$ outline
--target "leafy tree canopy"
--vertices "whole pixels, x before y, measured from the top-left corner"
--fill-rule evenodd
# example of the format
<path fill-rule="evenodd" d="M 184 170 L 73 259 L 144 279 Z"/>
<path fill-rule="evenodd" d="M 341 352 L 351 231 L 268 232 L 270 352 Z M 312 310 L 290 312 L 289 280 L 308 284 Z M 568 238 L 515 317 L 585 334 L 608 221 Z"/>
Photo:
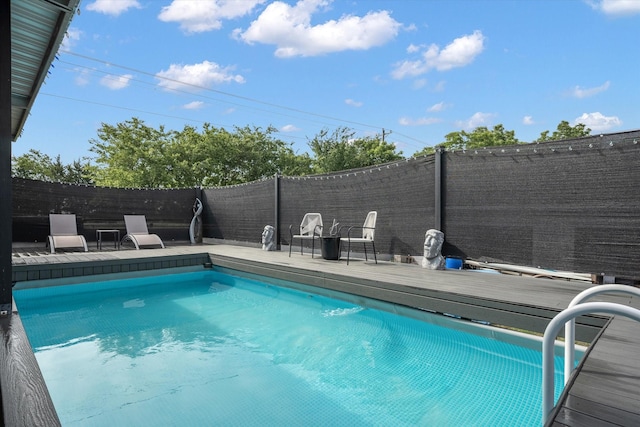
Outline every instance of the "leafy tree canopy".
<path fill-rule="evenodd" d="M 449 133 L 445 137 L 445 141 L 433 147 L 426 147 L 413 155 L 416 156 L 428 154 L 432 154 L 436 148 L 451 150 L 473 149 L 477 148 L 493 146 L 501 146 L 519 144 L 523 143 L 515 137 L 515 130 L 507 131 L 502 124 L 498 124 L 490 130 L 486 127 L 478 127 L 472 131 L 468 132 L 463 130 Z"/>
<path fill-rule="evenodd" d="M 134 118 L 115 125 L 102 124 L 95 139 L 90 140 L 91 150 L 95 155 L 93 166 L 87 159 L 63 165 L 59 155 L 54 159 L 34 149 L 19 157 L 12 157 L 12 174 L 16 177 L 41 180 L 117 187 L 169 188 L 205 186 L 223 186 L 243 183 L 270 177 L 277 173 L 290 176 L 300 176 L 315 173 L 327 173 L 376 165 L 402 159 L 402 152 L 396 151 L 395 145 L 384 141 L 379 136 L 355 138 L 355 130 L 342 126 L 331 132 L 325 128 L 307 142 L 313 154 L 296 154 L 288 143 L 274 137 L 276 128 L 234 127 L 231 131 L 206 124 L 200 129 L 187 125 L 180 131 L 168 131 L 162 126 L 156 129 L 145 124 L 143 120 Z M 491 128 L 479 127 L 470 132 L 458 131 L 447 134 L 444 141 L 434 147 L 426 147 L 413 156 L 431 154 L 438 148 L 454 150 L 520 144 L 513 131 L 506 130 L 503 125 L 499 124 Z M 561 121 L 555 132 L 543 131 L 536 142 L 583 137 L 590 135 L 590 129 L 581 124 L 571 127 L 567 121 Z"/>
<path fill-rule="evenodd" d="M 53 159 L 40 151 L 31 149 L 25 154 L 16 157 L 12 157 L 12 175 L 19 178 L 30 179 L 52 182 L 58 182 L 93 185 L 96 168 L 91 166 L 89 161 L 77 160 L 70 164 L 66 165 L 62 164 L 59 154 L 55 159 Z"/>
<path fill-rule="evenodd" d="M 98 139 L 90 140 L 91 147 L 90 151 L 96 153 L 95 161 L 99 166 L 97 173 L 96 181 L 99 185 L 115 187 L 168 187 L 164 177 L 173 165 L 166 164 L 167 156 L 170 156 L 171 132 L 165 131 L 163 126 L 157 129 L 146 126 L 142 120 L 134 118 L 123 123 L 119 123 L 114 126 L 103 123 L 98 130 Z"/>
<path fill-rule="evenodd" d="M 542 142 L 556 140 L 561 140 L 568 139 L 585 137 L 590 135 L 591 129 L 586 127 L 586 125 L 580 123 L 572 127 L 567 121 L 561 121 L 558 125 L 556 130 L 550 136 L 548 130 L 541 133 L 540 137 L 533 142 Z"/>
<path fill-rule="evenodd" d="M 314 154 L 313 167 L 315 173 L 326 173 L 375 165 L 392 161 L 402 159 L 402 152 L 396 152 L 395 145 L 382 141 L 380 137 L 371 137 L 355 138 L 355 131 L 345 127 L 340 127 L 330 134 L 328 130 L 324 129 L 307 143 Z"/>
<path fill-rule="evenodd" d="M 158 129 L 151 128 L 137 117 L 114 126 L 103 123 L 98 132 L 98 139 L 91 140 L 91 150 L 98 155 L 95 160 L 99 167 L 95 181 L 100 185 L 120 187 L 136 187 L 165 188 L 232 185 L 261 179 L 272 176 L 276 173 L 301 175 L 311 173 L 311 163 L 308 156 L 296 156 L 288 144 L 271 136 L 277 130 L 271 127 L 264 130 L 257 127 L 235 127 L 233 132 L 205 124 L 200 132 L 192 126 L 187 126 L 181 131 L 165 131 L 162 126 Z"/>

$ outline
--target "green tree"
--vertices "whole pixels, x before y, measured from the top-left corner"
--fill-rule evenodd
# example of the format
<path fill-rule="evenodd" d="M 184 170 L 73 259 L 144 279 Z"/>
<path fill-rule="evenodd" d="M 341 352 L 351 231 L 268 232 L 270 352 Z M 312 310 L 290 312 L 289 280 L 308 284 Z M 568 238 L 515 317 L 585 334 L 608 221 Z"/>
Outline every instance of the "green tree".
<path fill-rule="evenodd" d="M 586 127 L 586 125 L 580 123 L 572 127 L 567 121 L 561 121 L 558 125 L 556 130 L 550 135 L 548 130 L 541 132 L 540 137 L 533 142 L 543 142 L 548 141 L 569 139 L 585 137 L 590 135 L 591 129 Z"/>
<path fill-rule="evenodd" d="M 371 137 L 355 138 L 355 131 L 345 127 L 339 127 L 330 134 L 328 130 L 324 129 L 317 134 L 308 144 L 314 155 L 313 168 L 316 173 L 325 173 L 369 166 L 402 159 L 402 152 L 396 152 L 395 145 L 383 141 L 378 137 Z"/>
<path fill-rule="evenodd" d="M 167 187 L 165 178 L 171 166 L 167 164 L 165 155 L 171 136 L 171 132 L 166 132 L 162 126 L 157 130 L 146 125 L 139 118 L 134 118 L 114 126 L 103 123 L 98 132 L 98 139 L 89 140 L 92 147 L 89 149 L 96 154 L 95 162 L 101 166 L 97 172 L 96 180 L 99 185 L 118 187 L 143 187 L 147 188 L 162 187 Z"/>
<path fill-rule="evenodd" d="M 134 118 L 114 126 L 103 123 L 98 132 L 98 139 L 91 140 L 91 151 L 97 154 L 96 161 L 101 167 L 97 174 L 97 181 L 100 185 L 122 187 L 170 188 L 202 186 L 220 186 L 238 184 L 270 177 L 277 173 L 292 175 L 307 174 L 311 172 L 311 160 L 308 155 L 297 156 L 288 144 L 272 136 L 276 130 L 271 127 L 264 129 L 257 127 L 236 127 L 231 131 L 205 124 L 201 131 L 191 126 L 185 126 L 182 131 L 166 131 L 162 126 L 158 129 L 150 128 L 141 119 Z"/>
<path fill-rule="evenodd" d="M 502 124 L 498 124 L 491 129 L 484 127 L 478 127 L 471 132 L 461 131 L 451 132 L 445 136 L 445 141 L 433 147 L 426 147 L 413 155 L 416 156 L 430 154 L 434 153 L 436 148 L 451 150 L 473 149 L 478 148 L 494 146 L 503 146 L 523 143 L 515 137 L 515 131 L 511 130 L 506 130 Z"/>
<path fill-rule="evenodd" d="M 85 184 L 90 185 L 94 183 L 94 177 L 97 169 L 87 160 L 76 160 L 70 164 L 63 164 L 59 155 L 54 159 L 40 151 L 31 149 L 25 154 L 16 157 L 12 157 L 12 176 L 19 178 L 30 179 L 53 182 L 62 182 L 76 184 Z"/>
<path fill-rule="evenodd" d="M 166 167 L 166 173 L 164 179 L 164 186 L 171 188 L 187 188 L 208 185 L 204 182 L 210 174 L 211 162 L 215 161 L 215 158 L 208 158 L 205 148 L 205 135 L 192 126 L 185 126 L 181 132 L 172 132 L 172 138 L 171 143 L 167 147 L 164 160 Z M 205 124 L 203 129 L 207 129 L 209 125 Z"/>
<path fill-rule="evenodd" d="M 353 144 L 356 148 L 358 152 L 358 156 L 361 163 L 360 167 L 376 165 L 398 160 L 403 159 L 402 152 L 397 152 L 395 144 L 384 141 L 378 136 L 373 137 L 367 136 L 368 137 L 359 138 L 353 141 Z"/>
<path fill-rule="evenodd" d="M 297 156 L 293 151 L 290 145 L 272 136 L 277 130 L 271 126 L 263 130 L 258 127 L 244 127 L 235 127 L 233 133 L 225 130 L 212 127 L 205 128 L 205 141 L 206 158 L 216 160 L 211 162 L 209 166 L 210 174 L 204 179 L 205 185 L 214 185 L 218 186 L 236 184 L 253 181 L 274 176 L 277 173 L 287 175 L 299 175 L 311 173 L 310 160 L 308 156 Z"/>

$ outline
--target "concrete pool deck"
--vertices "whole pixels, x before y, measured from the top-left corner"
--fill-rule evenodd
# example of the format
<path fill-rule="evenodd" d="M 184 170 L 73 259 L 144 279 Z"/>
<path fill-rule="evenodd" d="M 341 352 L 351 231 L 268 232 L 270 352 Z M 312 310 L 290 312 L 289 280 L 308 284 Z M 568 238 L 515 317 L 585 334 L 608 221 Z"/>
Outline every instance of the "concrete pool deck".
<path fill-rule="evenodd" d="M 417 265 L 380 261 L 376 264 L 355 259 L 347 266 L 345 261 L 323 260 L 318 252 L 313 259 L 308 249 L 303 256 L 296 250 L 289 258 L 287 250 L 267 252 L 255 247 L 216 243 L 199 245 L 178 242 L 169 244 L 166 249 L 120 250 L 105 248 L 98 252 L 93 245 L 91 252 L 67 252 L 51 255 L 43 247 L 36 251 L 32 245 L 14 245 L 13 272 L 15 281 L 34 280 L 69 280 L 74 277 L 109 274 L 129 273 L 166 268 L 197 266 L 210 262 L 214 265 L 322 287 L 423 309 L 539 332 L 543 331 L 551 318 L 567 306 L 574 296 L 593 285 L 588 283 L 461 270 L 433 271 L 423 269 Z M 565 392 L 565 398 L 554 413 L 551 426 L 639 425 L 640 418 L 640 324 L 619 316 L 608 322 L 608 317 L 595 315 L 578 318 L 577 339 L 590 342 L 603 326 L 607 326 L 588 353 L 585 362 Z M 640 301 L 630 296 L 607 296 L 597 300 L 621 303 L 640 308 Z"/>

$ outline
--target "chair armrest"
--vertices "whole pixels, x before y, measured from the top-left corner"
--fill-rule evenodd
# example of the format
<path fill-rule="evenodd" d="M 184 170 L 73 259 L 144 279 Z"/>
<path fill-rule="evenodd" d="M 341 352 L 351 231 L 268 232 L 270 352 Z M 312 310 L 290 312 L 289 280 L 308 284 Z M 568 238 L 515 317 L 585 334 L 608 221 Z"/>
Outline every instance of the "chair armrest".
<path fill-rule="evenodd" d="M 347 238 L 351 238 L 350 237 L 351 232 L 353 229 L 362 230 L 364 231 L 365 229 L 370 230 L 375 230 L 375 227 L 357 226 L 353 225 L 355 226 L 349 226 L 347 233 Z"/>
<path fill-rule="evenodd" d="M 362 229 L 365 227 L 361 226 L 354 225 L 349 227 L 347 231 L 347 238 L 351 239 L 350 238 L 350 235 L 352 230 L 355 229 Z"/>
<path fill-rule="evenodd" d="M 345 229 L 349 230 L 352 226 L 348 225 L 343 225 L 338 228 L 338 236 L 341 237 L 342 237 L 343 231 L 343 229 Z"/>

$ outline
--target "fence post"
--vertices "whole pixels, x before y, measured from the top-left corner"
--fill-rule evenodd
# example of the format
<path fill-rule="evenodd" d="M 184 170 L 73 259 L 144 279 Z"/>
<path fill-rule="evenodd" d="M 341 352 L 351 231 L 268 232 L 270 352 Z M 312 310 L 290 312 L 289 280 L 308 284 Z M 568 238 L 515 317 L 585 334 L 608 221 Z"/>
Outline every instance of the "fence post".
<path fill-rule="evenodd" d="M 434 228 L 443 232 L 442 227 L 442 177 L 442 148 L 436 148 L 435 155 L 435 175 L 434 179 L 435 183 L 435 206 L 434 213 L 435 221 Z"/>
<path fill-rule="evenodd" d="M 280 180 L 278 173 L 274 174 L 274 183 L 275 187 L 274 196 L 274 221 L 276 244 L 276 248 L 278 251 L 281 249 L 280 228 L 280 188 L 279 184 Z"/>

